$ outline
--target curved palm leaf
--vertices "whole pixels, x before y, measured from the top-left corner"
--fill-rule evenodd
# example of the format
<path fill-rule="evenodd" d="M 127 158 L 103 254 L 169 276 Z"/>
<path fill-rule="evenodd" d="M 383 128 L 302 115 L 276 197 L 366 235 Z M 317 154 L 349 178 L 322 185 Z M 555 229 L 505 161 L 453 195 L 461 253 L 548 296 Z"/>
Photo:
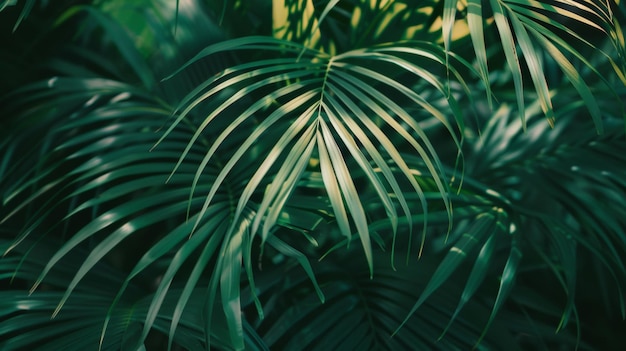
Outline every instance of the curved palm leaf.
<path fill-rule="evenodd" d="M 254 148 L 260 139 L 274 147 L 264 152 L 268 155 L 250 180 L 238 203 L 238 208 L 243 209 L 264 178 L 274 176 L 268 173 L 278 159 L 285 160 L 276 173 L 277 179 L 290 181 L 274 184 L 270 189 L 287 195 L 294 190 L 298 177 L 285 178 L 288 172 L 301 172 L 316 148 L 325 187 L 342 232 L 348 238 L 352 233 L 350 221 L 359 234 L 371 269 L 372 263 L 365 214 L 349 168 L 353 162 L 364 172 L 378 194 L 390 218 L 398 217 L 388 191 L 397 199 L 406 216 L 411 216 L 398 182 L 409 181 L 414 192 L 423 192 L 400 154 L 399 147 L 408 148 L 420 155 L 438 188 L 451 216 L 446 182 L 442 178 L 442 165 L 419 120 L 401 106 L 407 100 L 417 104 L 446 127 L 458 145 L 457 134 L 445 115 L 418 93 L 377 72 L 386 65 L 425 80 L 442 93 L 446 93 L 438 78 L 421 65 L 423 60 L 444 65 L 443 53 L 434 46 L 416 41 L 412 47 L 383 46 L 371 49 L 349 52 L 332 57 L 288 42 L 260 37 L 251 37 L 220 43 L 205 49 L 190 64 L 204 57 L 227 50 L 260 50 L 292 55 L 284 59 L 262 59 L 228 69 L 205 83 L 187 97 L 181 105 L 181 112 L 162 140 L 197 107 L 215 96 L 226 94 L 225 100 L 208 114 L 187 146 L 187 151 L 213 123 L 217 123 L 238 109 L 242 99 L 247 106 L 216 138 L 199 167 L 194 185 L 198 184 L 197 178 L 227 140 L 235 137 L 237 129 L 257 122 L 253 130 L 224 166 L 206 199 L 205 207 L 210 205 L 214 194 L 245 155 L 258 150 Z M 272 207 L 275 214 L 281 210 L 275 194 L 266 191 L 262 206 L 254 221 L 253 235 L 267 208 Z M 459 110 L 451 108 L 457 122 L 463 120 Z M 307 152 L 284 155 L 289 148 Z M 272 222 L 260 234 L 265 241 Z M 383 180 L 374 171 L 375 167 L 383 170 Z M 392 173 L 389 162 L 393 163 L 400 175 Z M 448 96 L 451 106 L 456 107 L 453 97 Z M 179 166 L 187 155 L 184 151 L 179 161 Z M 344 147 L 351 158 L 344 159 Z M 245 101 L 255 95 L 256 101 Z M 425 212 L 427 203 L 421 201 Z M 381 66 L 376 70 L 369 67 Z"/>
<path fill-rule="evenodd" d="M 45 278 L 46 289 L 29 294 L 18 290 L 5 290 L 0 293 L 3 297 L 1 307 L 3 317 L 0 321 L 0 332 L 3 336 L 1 347 L 8 349 L 48 349 L 52 348 L 93 349 L 99 344 L 102 349 L 118 349 L 129 345 L 139 338 L 142 325 L 149 313 L 152 296 L 144 282 L 139 281 L 128 286 L 127 292 L 114 308 L 109 307 L 125 273 L 101 261 L 85 278 L 84 284 L 78 286 L 71 299 L 64 307 L 63 311 L 50 320 L 51 315 L 63 295 L 63 290 L 71 283 L 67 280 L 72 277 L 75 267 L 81 265 L 88 253 L 80 249 L 74 251 L 72 256 L 56 265 L 54 271 Z M 29 250 L 17 249 L 3 259 L 0 265 L 0 277 L 4 283 L 9 277 L 13 285 L 31 281 L 35 279 L 60 242 L 45 240 L 43 242 L 20 246 Z M 188 349 L 203 348 L 204 334 L 199 326 L 202 299 L 195 298 L 196 305 L 187 309 L 177 328 L 177 333 L 171 335 L 172 342 Z M 215 345 L 226 349 L 233 348 L 229 343 L 229 335 L 222 317 L 215 315 L 216 322 L 211 334 Z M 153 328 L 166 335 L 171 319 L 172 311 L 166 309 L 159 312 Z M 165 306 L 173 306 L 180 293 L 180 288 L 168 296 Z M 106 337 L 101 340 L 103 315 L 110 315 Z M 153 337 L 147 345 L 159 341 Z M 9 242 L 2 241 L 4 250 Z M 204 292 L 197 290 L 195 294 L 200 295 Z"/>
<path fill-rule="evenodd" d="M 601 55 L 611 63 L 618 76 L 623 80 L 623 68 L 620 64 L 624 50 L 623 40 L 608 3 L 552 1 L 544 2 L 522 0 L 508 1 L 494 0 L 486 4 L 479 1 L 469 1 L 465 12 L 468 26 L 479 70 L 485 81 L 488 74 L 488 55 L 485 46 L 485 36 L 495 30 L 499 36 L 507 66 L 512 75 L 520 117 L 524 120 L 525 110 L 524 75 L 529 74 L 544 114 L 550 123 L 554 123 L 554 111 L 548 80 L 545 76 L 543 49 L 548 53 L 586 103 L 596 126 L 597 131 L 602 133 L 603 127 L 595 96 L 591 92 L 588 83 L 579 76 L 579 71 L 573 68 L 570 57 L 574 58 L 588 69 L 596 72 L 598 78 L 604 78 L 584 56 L 580 51 L 586 47 Z M 450 36 L 455 24 L 458 3 L 454 1 L 446 1 L 443 13 L 442 26 L 445 49 L 451 49 Z M 601 49 L 602 39 L 591 41 L 581 33 L 585 31 L 599 32 L 605 39 L 609 39 L 620 56 L 616 58 Z M 526 64 L 526 70 L 519 63 L 523 60 Z M 578 32 L 571 28 L 582 28 Z M 488 18 L 484 13 L 492 13 Z M 614 86 L 605 81 L 609 87 Z M 495 22 L 495 28 L 490 24 Z"/>
<path fill-rule="evenodd" d="M 281 277 L 259 272 L 257 289 L 268 310 L 263 320 L 251 319 L 253 324 L 270 348 L 291 349 L 305 348 L 315 350 L 336 349 L 387 350 L 419 348 L 424 349 L 467 349 L 473 347 L 481 334 L 480 325 L 486 321 L 490 312 L 489 308 L 476 300 L 471 300 L 456 321 L 454 335 L 447 335 L 437 340 L 433 338 L 444 330 L 454 310 L 451 300 L 455 300 L 461 287 L 451 281 L 445 284 L 445 289 L 428 299 L 422 308 L 422 313 L 414 314 L 396 334 L 391 336 L 396 326 L 402 322 L 406 306 L 412 304 L 424 290 L 428 272 L 432 272 L 435 266 L 429 258 L 393 270 L 376 266 L 373 280 L 358 262 L 348 262 L 335 256 L 316 264 L 317 276 L 326 291 L 326 301 L 321 305 L 310 285 L 299 273 L 289 270 Z M 488 332 L 481 346 L 487 349 L 516 348 L 515 335 L 521 331 L 520 316 L 506 313 L 498 316 L 499 323 Z M 563 344 L 575 345 L 576 339 L 566 333 L 556 338 Z M 246 290 L 244 302 L 251 303 L 251 292 Z M 379 260 L 383 261 L 389 258 L 383 253 Z M 537 323 L 536 328 L 544 327 Z"/>
<path fill-rule="evenodd" d="M 144 248 L 145 254 L 125 281 L 107 313 L 107 326 L 102 333 L 103 340 L 107 339 L 108 329 L 119 330 L 114 324 L 117 308 L 132 280 L 143 273 L 150 265 L 169 262 L 165 275 L 146 309 L 144 329 L 133 342 L 143 343 L 152 328 L 163 330 L 161 316 L 173 313 L 168 310 L 160 312 L 175 301 L 182 310 L 189 300 L 188 289 L 194 289 L 210 261 L 219 255 L 218 266 L 226 262 L 232 269 L 240 256 L 224 247 L 216 251 L 223 241 L 235 243 L 231 237 L 223 237 L 230 209 L 223 201 L 229 199 L 220 194 L 206 212 L 217 216 L 200 227 L 191 240 L 187 240 L 191 227 L 183 223 L 188 207 L 195 208 L 195 200 L 188 201 L 190 179 L 185 166 L 165 185 L 173 164 L 166 162 L 181 149 L 179 142 L 188 139 L 184 130 L 177 131 L 155 151 L 149 152 L 159 137 L 156 133 L 171 113 L 164 104 L 145 90 L 111 80 L 95 80 L 61 77 L 37 84 L 15 93 L 14 106 L 27 106 L 34 103 L 42 111 L 53 111 L 47 117 L 52 120 L 58 120 L 51 149 L 46 145 L 44 150 L 49 156 L 38 165 L 48 170 L 17 186 L 5 197 L 5 205 L 16 208 L 2 219 L 4 224 L 12 223 L 16 215 L 32 207 L 37 214 L 17 241 L 6 249 L 7 253 L 14 251 L 46 222 L 64 211 L 61 232 L 68 231 L 69 238 L 48 260 L 32 290 L 36 289 L 66 257 L 82 247 L 89 246 L 89 254 L 75 268 L 53 315 L 61 313 L 85 277 L 100 262 L 128 243 L 155 232 L 153 247 Z M 220 286 L 239 285 L 240 276 L 237 270 L 225 268 L 220 280 Z M 54 109 L 59 100 L 48 100 L 58 94 L 78 108 L 69 119 L 65 117 L 66 111 Z M 189 275 L 186 287 L 174 300 L 171 285 L 173 277 Z M 221 295 L 229 318 L 235 315 L 230 297 L 238 298 L 238 291 Z M 182 320 L 178 310 L 169 332 L 170 340 L 174 340 L 174 334 Z M 180 269 L 197 256 L 199 260 L 191 273 Z M 41 190 L 28 197 L 29 188 L 41 185 Z M 218 290 L 212 289 L 208 297 L 214 301 Z M 235 334 L 235 346 L 242 338 L 241 334 Z M 121 51 L 132 50 L 127 46 L 119 46 Z M 171 232 L 156 229 L 171 227 Z M 241 182 L 232 177 L 233 185 Z M 193 149 L 188 158 L 194 160 Z M 58 225 L 50 229 L 58 232 Z M 231 329 L 236 329 L 231 319 Z"/>
<path fill-rule="evenodd" d="M 180 308 L 184 308 L 189 298 L 185 293 L 197 285 L 199 277 L 214 257 L 219 256 L 218 268 L 225 262 L 233 268 L 240 255 L 223 247 L 217 250 L 223 241 L 239 247 L 234 237 L 225 237 L 229 215 L 228 196 L 222 192 L 205 212 L 212 217 L 197 229 L 188 241 L 192 226 L 171 224 L 184 220 L 189 207 L 196 208 L 197 200 L 188 201 L 189 187 L 193 175 L 186 166 L 180 167 L 178 173 L 165 184 L 173 165 L 163 161 L 176 159 L 178 149 L 184 146 L 188 137 L 184 131 L 174 133 L 153 152 L 148 151 L 158 138 L 155 132 L 170 114 L 153 103 L 120 99 L 114 94 L 113 101 L 89 111 L 76 121 L 69 121 L 56 130 L 62 135 L 67 130 L 73 134 L 77 129 L 86 131 L 64 142 L 60 142 L 51 154 L 52 161 L 50 172 L 19 188 L 7 199 L 7 203 L 17 203 L 16 210 L 2 220 L 11 221 L 14 213 L 35 203 L 41 198 L 48 202 L 33 222 L 28 224 L 32 228 L 21 236 L 23 240 L 46 219 L 54 215 L 61 204 L 69 207 L 64 223 L 71 226 L 73 221 L 81 221 L 89 211 L 92 217 L 62 245 L 49 259 L 32 290 L 36 289 L 47 275 L 67 256 L 90 241 L 97 240 L 82 263 L 78 265 L 53 315 L 59 313 L 86 275 L 99 262 L 130 239 L 136 240 L 164 225 L 174 227 L 170 232 L 156 231 L 154 246 L 144 249 L 145 253 L 127 278 L 115 301 L 120 299 L 130 281 L 163 256 L 174 251 L 160 284 L 148 306 L 144 330 L 137 341 L 141 343 L 155 324 L 165 301 L 172 301 L 170 285 L 185 263 L 195 260 L 196 266 L 187 280 L 187 287 L 178 299 Z M 56 84 L 66 87 L 83 99 L 96 93 L 71 81 L 60 79 Z M 220 278 L 220 286 L 239 284 L 240 276 L 238 270 L 223 268 L 228 273 Z M 26 199 L 18 196 L 34 184 L 44 184 L 41 191 Z M 172 341 L 178 321 L 174 320 L 170 335 Z M 54 169 L 64 170 L 73 169 L 59 176 L 55 174 Z M 6 250 L 10 252 L 20 245 L 20 239 Z M 116 302 L 109 312 L 108 323 L 112 320 Z M 234 291 L 228 295 L 222 292 L 222 298 L 239 295 Z M 230 309 L 234 306 L 228 300 L 223 305 Z M 209 185 L 215 172 L 207 174 Z M 193 149 L 188 159 L 196 159 Z M 236 315 L 234 311 L 228 311 L 228 316 Z M 96 239 L 105 232 L 106 238 Z M 206 186 L 199 186 L 198 190 L 204 190 Z M 209 296 L 218 292 L 214 288 Z M 245 184 L 231 178 L 236 183 Z"/>
<path fill-rule="evenodd" d="M 18 27 L 25 18 L 29 15 L 37 1 L 35 0 L 27 0 L 23 5 L 19 15 L 14 24 L 13 31 L 17 30 Z M 0 12 L 12 6 L 18 5 L 17 0 L 3 0 L 0 4 Z"/>
<path fill-rule="evenodd" d="M 607 271 L 620 296 L 624 288 L 623 283 L 626 273 L 623 253 L 626 247 L 621 234 L 624 228 L 622 207 L 599 205 L 590 209 L 586 204 L 600 200 L 602 204 L 614 202 L 626 189 L 622 183 L 614 181 L 614 175 L 622 174 L 624 170 L 623 147 L 623 130 L 614 126 L 622 116 L 605 117 L 604 123 L 610 126 L 611 133 L 600 136 L 589 135 L 591 123 L 576 119 L 585 118 L 584 105 L 569 101 L 571 109 L 564 109 L 558 117 L 569 122 L 558 126 L 554 131 L 548 132 L 548 126 L 536 119 L 540 111 L 539 106 L 533 106 L 527 134 L 518 134 L 522 128 L 521 122 L 512 122 L 514 111 L 508 106 L 501 106 L 498 119 L 492 119 L 483 132 L 481 142 L 476 144 L 478 154 L 467 159 L 479 158 L 485 161 L 480 167 L 469 171 L 476 177 L 485 178 L 494 189 L 509 199 L 511 213 L 516 213 L 519 219 L 515 223 L 516 232 L 534 233 L 522 241 L 537 251 L 543 265 L 552 271 L 567 297 L 560 323 L 560 328 L 565 325 L 575 310 L 576 291 L 581 289 L 577 286 L 579 250 L 582 250 L 596 257 L 602 270 Z M 618 298 L 614 309 L 624 314 L 624 299 Z M 568 219 L 564 223 L 553 220 L 555 216 Z M 556 94 L 555 99 L 566 97 Z M 511 149 L 520 151 L 512 154 Z"/>

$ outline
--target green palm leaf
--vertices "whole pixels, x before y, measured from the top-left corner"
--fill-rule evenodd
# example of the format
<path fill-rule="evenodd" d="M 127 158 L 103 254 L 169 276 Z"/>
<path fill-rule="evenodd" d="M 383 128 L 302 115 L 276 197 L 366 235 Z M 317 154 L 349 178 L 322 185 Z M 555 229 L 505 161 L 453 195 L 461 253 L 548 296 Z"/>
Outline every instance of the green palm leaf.
<path fill-rule="evenodd" d="M 102 317 L 108 309 L 110 317 L 106 337 L 100 341 L 102 349 L 116 348 L 139 337 L 140 327 L 144 321 L 151 297 L 148 293 L 144 298 L 145 288 L 140 284 L 130 284 L 127 292 L 114 308 L 110 308 L 113 296 L 125 274 L 101 261 L 85 278 L 84 284 L 78 286 L 72 297 L 61 312 L 51 320 L 50 316 L 64 293 L 59 288 L 64 289 L 68 283 L 76 264 L 82 262 L 88 253 L 79 249 L 72 256 L 58 264 L 56 269 L 48 275 L 46 281 L 49 291 L 37 291 L 31 294 L 21 293 L 17 290 L 2 290 L 3 302 L 0 307 L 4 316 L 0 322 L 0 329 L 3 335 L 2 346 L 8 349 L 16 349 L 26 347 L 36 349 L 47 349 L 59 347 L 95 348 L 99 341 L 102 328 Z M 24 245 L 4 258 L 0 267 L 0 276 L 3 280 L 9 277 L 17 284 L 34 279 L 58 244 L 52 241 L 45 241 L 38 244 Z M 182 319 L 176 335 L 172 335 L 173 342 L 187 348 L 201 347 L 203 340 L 203 332 L 196 326 L 200 317 L 197 309 L 189 308 Z M 155 324 L 157 330 L 164 332 L 170 322 L 171 310 L 161 310 Z M 227 330 L 219 327 L 213 329 L 214 343 L 228 348 Z M 165 303 L 168 307 L 178 298 L 175 291 Z M 17 270 L 12 260 L 22 262 Z M 32 326 L 38 326 L 37 332 L 31 330 Z M 22 247 L 31 247 L 28 251 L 21 250 Z M 3 249 L 9 242 L 3 241 Z M 14 253 L 24 254 L 22 258 Z"/>
<path fill-rule="evenodd" d="M 313 290 L 306 287 L 305 278 L 291 272 L 280 280 L 259 272 L 259 286 L 261 299 L 278 296 L 287 296 L 291 298 L 275 300 L 275 305 L 266 315 L 264 320 L 255 321 L 269 347 L 285 349 L 306 347 L 315 350 L 344 348 L 370 350 L 390 350 L 417 347 L 424 349 L 456 349 L 471 348 L 480 335 L 480 328 L 476 326 L 486 320 L 489 314 L 489 308 L 472 299 L 467 306 L 467 313 L 462 313 L 457 322 L 454 335 L 447 335 L 438 341 L 431 337 L 444 329 L 455 307 L 446 302 L 447 296 L 457 294 L 461 287 L 451 281 L 445 284 L 445 289 L 433 296 L 422 306 L 424 312 L 413 315 L 396 335 L 389 337 L 395 326 L 402 322 L 405 305 L 415 301 L 427 278 L 418 267 L 433 269 L 433 262 L 428 259 L 419 263 L 414 262 L 397 270 L 384 269 L 379 266 L 375 270 L 374 279 L 369 279 L 369 271 L 362 269 L 358 275 L 351 269 L 352 265 L 340 258 L 332 258 L 316 265 L 317 276 L 323 283 L 327 298 L 324 304 L 320 304 Z M 480 347 L 493 348 L 517 347 L 512 340 L 513 336 L 504 330 L 502 324 L 493 326 Z M 516 321 L 516 316 L 505 313 L 498 316 L 499 321 Z M 575 339 L 563 336 L 561 341 L 573 345 Z M 378 261 L 384 261 L 389 258 L 377 257 Z"/>
<path fill-rule="evenodd" d="M 281 58 L 281 66 L 275 66 L 275 59 L 265 59 L 242 64 L 224 72 L 204 84 L 186 98 L 181 106 L 181 113 L 165 134 L 163 139 L 196 108 L 213 96 L 225 93 L 231 95 L 207 116 L 188 145 L 188 150 L 211 123 L 217 123 L 229 109 L 235 109 L 240 100 L 259 93 L 259 97 L 217 137 L 199 167 L 198 176 L 226 141 L 233 138 L 235 130 L 256 119 L 256 115 L 266 109 L 274 109 L 264 112 L 268 117 L 262 120 L 225 165 L 207 198 L 205 207 L 211 204 L 212 196 L 241 159 L 252 150 L 260 138 L 275 137 L 268 132 L 272 127 L 285 130 L 254 177 L 249 181 L 246 192 L 240 197 L 238 208 L 243 208 L 276 160 L 284 158 L 283 154 L 288 145 L 294 145 L 304 129 L 306 137 L 297 144 L 304 147 L 312 137 L 311 131 L 316 130 L 318 150 L 327 191 L 343 233 L 348 238 L 351 234 L 348 212 L 359 236 L 372 266 L 365 216 L 347 168 L 350 161 L 339 155 L 339 149 L 346 146 L 351 157 L 368 176 L 391 218 L 395 218 L 395 210 L 387 193 L 389 185 L 407 215 L 408 209 L 398 186 L 397 178 L 383 161 L 380 151 L 390 155 L 401 167 L 403 177 L 411 183 L 416 191 L 421 191 L 409 169 L 400 158 L 398 153 L 385 134 L 376 123 L 387 124 L 412 148 L 421 155 L 439 188 L 441 194 L 447 193 L 446 184 L 440 179 L 441 165 L 428 138 L 413 116 L 363 77 L 371 77 L 423 106 L 446 126 L 455 139 L 456 134 L 446 117 L 415 92 L 367 68 L 369 62 L 389 63 L 425 79 L 443 93 L 447 93 L 434 76 L 409 59 L 429 59 L 444 65 L 443 55 L 430 45 L 422 48 L 384 47 L 370 51 L 350 52 L 331 58 L 283 41 L 257 37 L 239 39 L 229 42 L 221 43 L 206 49 L 190 62 L 227 50 L 263 49 L 280 53 L 299 52 L 292 62 Z M 256 230 L 266 208 L 277 194 L 266 191 L 263 210 L 258 213 L 254 228 Z M 373 173 L 372 162 L 385 169 L 387 185 Z M 369 135 L 385 142 L 382 150 L 377 150 L 370 140 Z M 285 85 L 264 96 L 263 89 L 269 84 Z M 380 115 L 382 120 L 370 122 L 371 117 L 366 116 L 368 109 Z M 293 177 L 293 181 L 284 187 L 284 194 L 292 192 L 297 178 Z M 369 157 L 359 150 L 360 145 L 367 145 Z M 412 131 L 404 131 L 399 121 L 409 125 Z M 364 98 L 365 106 L 355 103 L 360 98 Z M 244 86 L 239 90 L 228 90 L 240 84 Z M 355 65 L 359 59 L 366 59 L 363 65 Z M 280 213 L 280 207 L 273 207 L 273 213 Z M 263 238 L 267 236 L 269 225 L 263 231 Z M 296 91 L 299 95 L 297 99 L 290 98 Z M 462 116 L 457 116 L 456 121 L 462 121 Z M 268 189 L 279 189 L 275 184 Z M 350 119 L 352 113 L 358 119 Z M 180 165 L 184 157 L 184 153 L 179 160 Z M 341 100 L 334 98 L 335 93 Z"/>

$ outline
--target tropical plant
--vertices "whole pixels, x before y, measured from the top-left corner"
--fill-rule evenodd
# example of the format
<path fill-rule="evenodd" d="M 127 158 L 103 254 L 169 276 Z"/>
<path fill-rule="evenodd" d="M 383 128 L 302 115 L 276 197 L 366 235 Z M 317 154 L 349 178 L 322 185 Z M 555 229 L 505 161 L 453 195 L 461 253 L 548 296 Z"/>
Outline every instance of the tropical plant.
<path fill-rule="evenodd" d="M 165 349 L 414 350 L 557 350 L 610 348 L 624 342 L 626 270 L 626 147 L 623 100 L 626 96 L 626 52 L 621 24 L 625 6 L 611 1 L 452 0 L 210 1 L 54 1 L 0 1 L 5 52 L 0 57 L 3 76 L 15 76 L 1 85 L 0 248 L 0 346 L 8 350 Z"/>

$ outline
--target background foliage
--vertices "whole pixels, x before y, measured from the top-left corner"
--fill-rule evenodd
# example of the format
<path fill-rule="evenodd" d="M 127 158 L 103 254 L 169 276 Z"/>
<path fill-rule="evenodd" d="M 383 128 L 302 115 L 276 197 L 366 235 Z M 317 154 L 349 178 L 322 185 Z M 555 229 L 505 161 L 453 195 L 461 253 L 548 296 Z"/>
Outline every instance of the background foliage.
<path fill-rule="evenodd" d="M 624 344 L 626 271 L 626 170 L 623 99 L 626 93 L 622 3 L 600 1 L 469 0 L 465 1 L 269 1 L 38 1 L 1 1 L 0 108 L 1 122 L 0 207 L 0 344 L 3 349 L 314 349 L 571 350 L 612 349 Z"/>

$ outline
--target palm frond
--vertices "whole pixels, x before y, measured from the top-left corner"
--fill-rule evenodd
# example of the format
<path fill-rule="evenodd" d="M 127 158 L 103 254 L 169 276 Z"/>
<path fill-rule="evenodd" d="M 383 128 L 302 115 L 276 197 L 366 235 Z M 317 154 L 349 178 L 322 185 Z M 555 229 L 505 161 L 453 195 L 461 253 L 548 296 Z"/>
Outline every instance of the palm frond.
<path fill-rule="evenodd" d="M 615 26 L 610 7 L 606 3 L 585 2 L 576 4 L 563 1 L 543 2 L 521 0 L 517 1 L 507 1 L 493 0 L 488 5 L 474 1 L 468 2 L 466 17 L 479 71 L 486 81 L 488 69 L 487 61 L 497 59 L 487 54 L 484 38 L 495 31 L 499 37 L 507 66 L 513 80 L 520 118 L 524 121 L 525 109 L 525 75 L 529 74 L 543 112 L 550 122 L 554 124 L 554 110 L 550 91 L 549 80 L 545 76 L 543 50 L 547 51 L 587 103 L 598 132 L 604 130 L 597 105 L 597 96 L 591 94 L 588 84 L 578 74 L 578 70 L 573 69 L 570 57 L 574 57 L 588 69 L 597 72 L 592 64 L 581 54 L 581 50 L 589 48 L 612 64 L 619 77 L 624 77 L 623 70 L 614 62 L 615 58 L 601 48 L 605 40 L 610 40 L 619 53 L 624 51 Z M 444 12 L 443 38 L 447 48 L 451 48 L 448 43 L 456 12 L 456 2 L 447 1 Z M 594 41 L 571 28 L 579 28 L 600 33 L 600 39 Z M 526 62 L 526 67 L 521 66 L 521 62 Z M 492 92 L 488 86 L 487 94 Z M 596 76 L 602 79 L 602 74 Z"/>
<path fill-rule="evenodd" d="M 432 272 L 437 265 L 429 258 L 400 267 L 396 270 L 376 266 L 373 280 L 369 276 L 369 272 L 356 262 L 348 262 L 337 255 L 315 264 L 316 274 L 326 293 L 326 301 L 321 305 L 307 280 L 295 271 L 289 271 L 281 278 L 259 272 L 257 289 L 268 310 L 263 320 L 253 319 L 252 323 L 270 347 L 285 349 L 306 347 L 314 350 L 337 349 L 391 350 L 417 347 L 421 349 L 463 349 L 473 347 L 481 334 L 481 326 L 488 318 L 491 309 L 477 300 L 470 300 L 456 321 L 454 335 L 448 334 L 437 340 L 432 336 L 441 334 L 453 313 L 455 306 L 451 303 L 463 287 L 449 280 L 443 289 L 424 302 L 422 313 L 413 314 L 394 336 L 390 337 L 396 326 L 402 322 L 406 306 L 412 304 L 424 290 L 428 272 Z M 480 347 L 491 348 L 516 348 L 514 325 L 521 327 L 522 316 L 500 312 L 498 322 L 487 334 Z M 572 345 L 576 342 L 574 337 L 564 333 L 556 338 L 562 343 Z M 250 303 L 252 291 L 244 291 L 244 303 Z M 388 260 L 388 255 L 379 253 L 377 258 L 377 262 Z M 511 329 L 504 327 L 503 321 L 510 323 Z M 545 326 L 537 324 L 538 329 Z"/>
<path fill-rule="evenodd" d="M 28 0 L 23 3 L 22 8 L 17 19 L 16 18 L 13 30 L 14 32 L 19 26 L 30 13 L 37 2 L 36 0 Z M 18 0 L 3 0 L 0 4 L 0 12 L 12 6 L 18 6 Z"/>
<path fill-rule="evenodd" d="M 233 138 L 238 128 L 256 123 L 253 131 L 241 144 L 223 167 L 206 200 L 205 207 L 210 205 L 214 194 L 244 156 L 252 151 L 261 138 L 275 146 L 267 151 L 268 155 L 248 183 L 245 193 L 239 198 L 238 207 L 243 209 L 264 178 L 275 176 L 268 172 L 277 160 L 294 160 L 283 164 L 277 174 L 283 179 L 297 161 L 301 173 L 316 144 L 324 183 L 343 235 L 351 237 L 350 218 L 360 236 L 371 268 L 372 264 L 365 214 L 353 181 L 353 171 L 347 171 L 353 161 L 364 172 L 380 197 L 390 218 L 396 218 L 395 209 L 391 199 L 387 194 L 389 187 L 406 215 L 411 216 L 398 183 L 407 180 L 418 194 L 422 192 L 409 167 L 402 159 L 396 145 L 404 145 L 419 154 L 436 184 L 450 215 L 447 184 L 442 178 L 442 167 L 435 150 L 417 119 L 401 106 L 401 101 L 408 99 L 416 103 L 445 126 L 458 146 L 457 131 L 440 111 L 415 92 L 370 68 L 376 65 L 389 65 L 426 80 L 443 94 L 448 94 L 436 77 L 420 65 L 422 59 L 444 66 L 444 54 L 434 46 L 418 42 L 411 43 L 412 47 L 383 46 L 369 50 L 359 50 L 332 57 L 283 41 L 258 37 L 251 37 L 218 44 L 203 51 L 191 63 L 204 57 L 226 50 L 264 50 L 293 55 L 291 59 L 262 59 L 234 67 L 209 80 L 186 98 L 180 106 L 181 113 L 165 134 L 164 138 L 195 109 L 213 97 L 226 93 L 225 101 L 216 107 L 208 114 L 187 146 L 187 151 L 209 127 L 237 109 L 241 100 L 257 96 L 255 101 L 246 102 L 247 108 L 218 135 L 200 165 L 194 183 L 226 141 Z M 299 178 L 289 177 L 290 183 L 281 183 L 281 192 L 286 195 L 292 192 Z M 301 157 L 283 155 L 288 147 L 308 151 Z M 265 191 L 262 209 L 268 208 L 277 194 Z M 401 173 L 401 178 L 390 170 L 386 157 L 390 157 Z M 254 222 L 253 234 L 266 213 L 260 210 Z M 384 170 L 384 181 L 375 173 L 373 166 Z M 452 109 L 456 122 L 464 119 L 456 109 Z M 266 226 L 261 235 L 266 239 L 270 225 Z M 350 159 L 344 158 L 342 148 L 346 148 Z M 278 191 L 279 187 L 275 184 L 268 189 Z M 455 105 L 453 97 L 447 96 L 451 105 Z M 385 125 L 391 127 L 391 132 L 382 130 Z M 266 92 L 268 84 L 277 88 Z M 274 213 L 280 212 L 280 207 L 273 206 Z M 179 166 L 185 157 L 184 152 L 178 162 Z M 362 144 L 369 156 L 360 150 Z M 372 113 L 380 117 L 372 120 Z M 261 112 L 268 117 L 260 119 Z M 399 99 L 389 94 L 399 94 Z"/>
<path fill-rule="evenodd" d="M 547 124 L 536 121 L 540 109 L 535 105 L 527 135 L 518 134 L 522 127 L 520 122 L 511 122 L 512 109 L 502 106 L 500 117 L 491 121 L 488 127 L 483 130 L 483 142 L 477 144 L 480 156 L 487 168 L 479 168 L 472 170 L 482 177 L 489 174 L 487 180 L 496 191 L 501 191 L 509 200 L 511 211 L 521 217 L 515 222 L 516 230 L 535 234 L 525 240 L 538 254 L 541 260 L 554 274 L 567 297 L 560 323 L 561 327 L 566 324 L 575 308 L 578 271 L 578 253 L 581 249 L 601 261 L 602 270 L 608 272 L 614 288 L 621 294 L 626 273 L 623 251 L 626 247 L 620 233 L 624 230 L 622 207 L 599 205 L 591 210 L 586 204 L 591 202 L 614 203 L 626 189 L 621 182 L 615 182 L 613 175 L 623 174 L 623 130 L 614 126 L 622 116 L 606 117 L 603 123 L 611 126 L 611 134 L 596 136 L 588 134 L 591 124 L 587 121 L 577 121 L 585 105 L 576 103 L 569 109 L 561 109 L 562 113 L 557 117 L 569 121 L 552 132 L 547 132 Z M 624 301 L 620 298 L 614 308 L 624 314 Z M 557 215 L 567 218 L 566 223 L 558 223 L 552 219 Z M 515 148 L 519 153 L 503 152 Z"/>
<path fill-rule="evenodd" d="M 124 296 L 113 308 L 111 304 L 117 289 L 126 273 L 102 261 L 85 277 L 83 284 L 78 285 L 70 300 L 58 315 L 54 311 L 76 267 L 86 259 L 88 252 L 82 249 L 75 250 L 71 256 L 57 264 L 45 280 L 46 290 L 29 293 L 16 289 L 21 285 L 33 281 L 61 243 L 49 240 L 36 243 L 29 241 L 27 245 L 22 245 L 3 258 L 0 265 L 0 277 L 4 284 L 11 281 L 7 289 L 3 289 L 2 296 L 0 327 L 3 336 L 1 345 L 9 350 L 25 348 L 41 350 L 62 347 L 95 349 L 99 344 L 102 349 L 118 348 L 122 345 L 130 345 L 139 338 L 142 325 L 148 313 L 152 294 L 147 291 L 144 282 L 130 283 Z M 203 348 L 204 334 L 198 326 L 200 319 L 201 303 L 186 310 L 175 335 L 171 335 L 172 342 L 188 349 Z M 225 348 L 231 348 L 223 319 L 217 315 L 212 337 L 215 345 Z M 165 308 L 159 311 L 155 323 L 155 330 L 165 334 L 171 322 L 172 311 Z M 165 302 L 165 306 L 173 306 L 181 291 L 175 289 Z M 105 335 L 102 339 L 104 314 L 109 316 Z M 3 240 L 2 247 L 4 252 L 10 243 Z M 196 295 L 203 295 L 203 291 L 197 290 Z M 203 299 L 194 299 L 197 303 Z"/>

